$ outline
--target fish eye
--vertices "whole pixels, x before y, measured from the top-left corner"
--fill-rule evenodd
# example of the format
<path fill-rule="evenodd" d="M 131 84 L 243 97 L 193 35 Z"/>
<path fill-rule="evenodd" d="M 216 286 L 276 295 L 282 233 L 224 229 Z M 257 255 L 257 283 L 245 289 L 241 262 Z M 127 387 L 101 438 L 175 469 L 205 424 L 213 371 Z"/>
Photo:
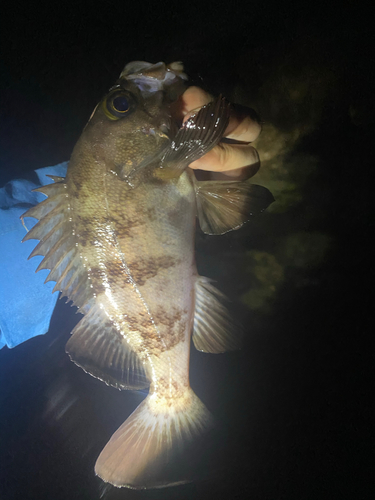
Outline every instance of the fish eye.
<path fill-rule="evenodd" d="M 105 99 L 103 103 L 104 107 L 105 114 L 112 120 L 116 120 L 128 115 L 135 109 L 135 99 L 130 93 L 126 91 L 121 89 L 117 89 L 109 94 Z"/>
<path fill-rule="evenodd" d="M 116 97 L 112 100 L 112 102 L 113 108 L 118 112 L 123 113 L 128 111 L 129 109 L 129 104 L 128 100 L 125 95 L 121 95 Z"/>

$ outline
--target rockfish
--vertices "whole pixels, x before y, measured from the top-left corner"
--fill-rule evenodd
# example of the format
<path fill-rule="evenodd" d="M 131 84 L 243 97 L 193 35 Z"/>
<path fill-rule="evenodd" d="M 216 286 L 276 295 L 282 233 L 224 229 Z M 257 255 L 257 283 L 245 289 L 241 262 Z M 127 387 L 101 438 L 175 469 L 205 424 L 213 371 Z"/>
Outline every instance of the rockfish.
<path fill-rule="evenodd" d="M 24 238 L 41 240 L 30 256 L 45 256 L 38 269 L 51 269 L 46 281 L 56 281 L 55 290 L 61 291 L 84 315 L 73 331 L 65 349 L 73 361 L 88 373 L 117 388 L 136 390 L 149 387 L 149 394 L 111 438 L 97 459 L 95 472 L 105 481 L 117 486 L 137 488 L 165 486 L 171 483 L 165 471 L 177 450 L 211 426 L 211 415 L 189 386 L 189 358 L 191 337 L 196 348 L 204 352 L 217 353 L 239 348 L 239 333 L 233 329 L 220 293 L 207 278 L 198 275 L 193 254 L 196 216 L 202 229 L 207 234 L 221 234 L 240 227 L 253 213 L 263 211 L 274 199 L 267 189 L 246 182 L 222 181 L 198 182 L 188 164 L 202 156 L 220 141 L 228 124 L 230 106 L 221 96 L 192 116 L 179 128 L 171 117 L 170 106 L 184 90 L 184 76 L 180 62 L 169 65 L 135 62 L 127 65 L 116 83 L 96 107 L 73 151 L 65 178 L 53 177 L 54 183 L 37 189 L 48 197 L 23 215 L 40 219 Z"/>

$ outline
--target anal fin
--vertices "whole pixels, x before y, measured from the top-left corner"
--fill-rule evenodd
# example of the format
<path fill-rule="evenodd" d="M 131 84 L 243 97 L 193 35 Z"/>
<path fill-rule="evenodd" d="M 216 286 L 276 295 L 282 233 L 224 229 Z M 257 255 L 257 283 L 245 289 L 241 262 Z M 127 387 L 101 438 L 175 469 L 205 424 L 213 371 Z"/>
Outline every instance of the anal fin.
<path fill-rule="evenodd" d="M 124 337 L 118 332 L 99 305 L 94 305 L 73 330 L 72 335 L 66 346 L 66 351 L 74 363 L 91 375 L 118 389 L 145 389 L 149 384 L 144 367 L 138 356 L 131 348 Z"/>

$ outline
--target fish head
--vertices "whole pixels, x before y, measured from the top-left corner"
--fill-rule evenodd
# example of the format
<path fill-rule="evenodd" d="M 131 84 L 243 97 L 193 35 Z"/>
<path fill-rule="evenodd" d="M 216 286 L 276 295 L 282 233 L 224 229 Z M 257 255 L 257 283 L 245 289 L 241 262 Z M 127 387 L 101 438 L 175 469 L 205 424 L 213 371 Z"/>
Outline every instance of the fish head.
<path fill-rule="evenodd" d="M 184 82 L 186 78 L 183 72 L 181 63 L 173 63 L 167 67 L 164 63 L 151 64 L 137 61 L 127 65 L 122 72 L 119 79 L 98 104 L 85 128 L 81 138 L 89 146 L 95 157 L 95 161 L 103 162 L 106 169 L 118 175 L 131 184 L 139 174 L 144 172 L 146 167 L 151 167 L 157 163 L 171 143 L 172 139 L 176 132 L 176 125 L 170 114 L 170 106 L 185 89 Z"/>

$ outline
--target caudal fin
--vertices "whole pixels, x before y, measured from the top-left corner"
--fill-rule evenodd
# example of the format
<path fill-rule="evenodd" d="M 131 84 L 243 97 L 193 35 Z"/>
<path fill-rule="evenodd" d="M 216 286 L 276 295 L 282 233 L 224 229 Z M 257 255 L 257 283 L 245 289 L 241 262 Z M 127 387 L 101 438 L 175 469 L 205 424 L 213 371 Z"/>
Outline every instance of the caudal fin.
<path fill-rule="evenodd" d="M 191 445 L 195 438 L 202 435 L 212 427 L 212 416 L 192 390 L 188 389 L 183 397 L 167 402 L 154 394 L 147 397 L 113 435 L 98 458 L 95 467 L 95 473 L 105 481 L 119 487 L 126 487 L 138 489 L 163 487 L 190 481 L 189 472 L 181 469 L 180 462 L 187 449 L 191 450 Z"/>

